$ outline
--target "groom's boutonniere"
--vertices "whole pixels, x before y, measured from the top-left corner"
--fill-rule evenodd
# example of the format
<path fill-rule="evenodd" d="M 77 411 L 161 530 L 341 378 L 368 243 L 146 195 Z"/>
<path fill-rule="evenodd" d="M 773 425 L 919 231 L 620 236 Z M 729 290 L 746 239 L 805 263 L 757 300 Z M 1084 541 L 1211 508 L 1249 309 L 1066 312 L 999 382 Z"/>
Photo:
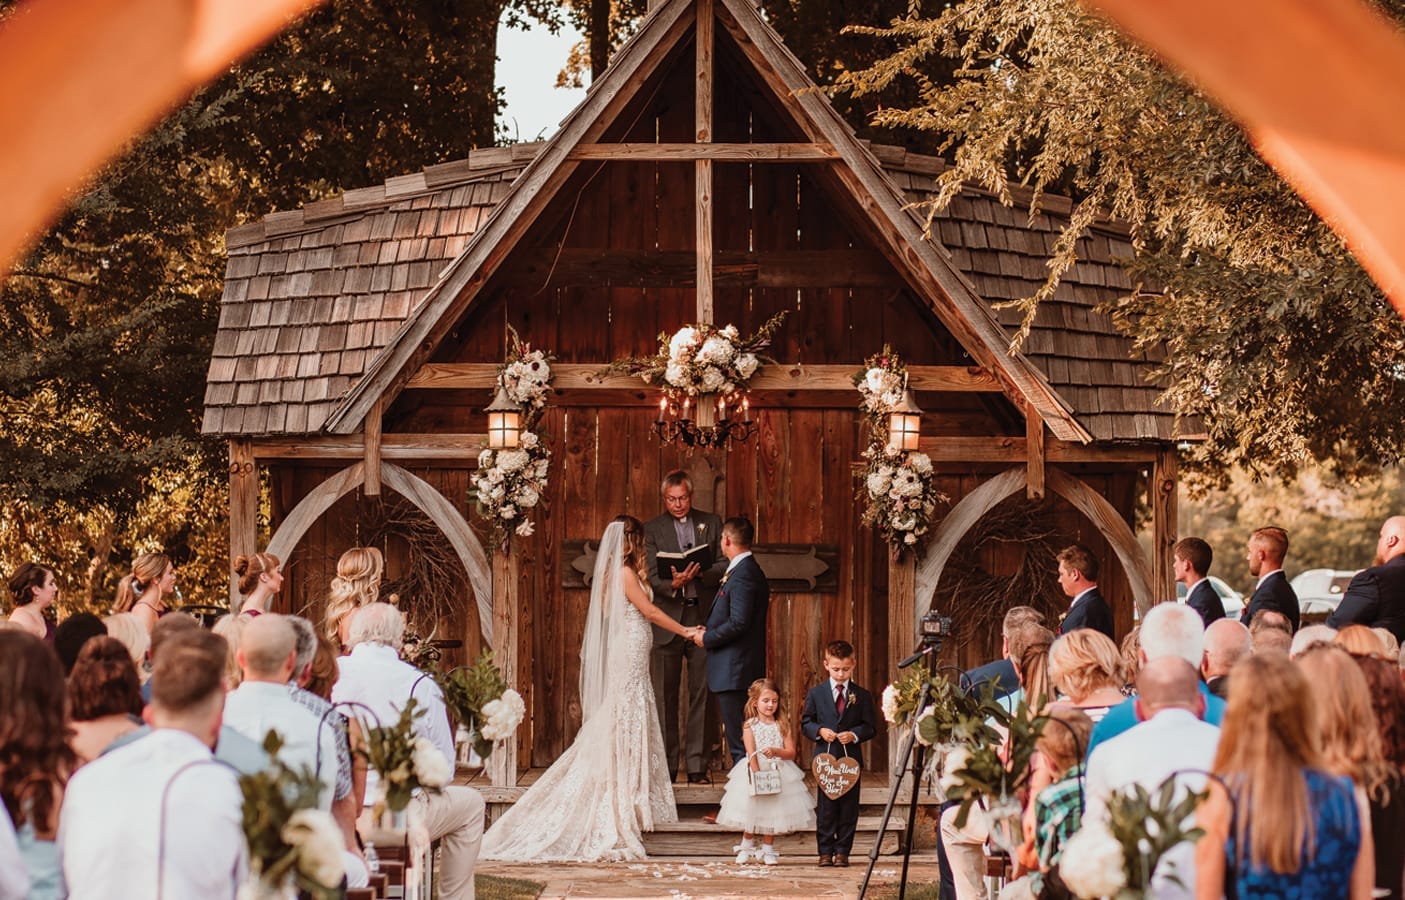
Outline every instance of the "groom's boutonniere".
<path fill-rule="evenodd" d="M 719 583 L 719 587 L 725 585 L 727 581 L 730 576 L 730 572 L 726 572 L 722 577 Z"/>

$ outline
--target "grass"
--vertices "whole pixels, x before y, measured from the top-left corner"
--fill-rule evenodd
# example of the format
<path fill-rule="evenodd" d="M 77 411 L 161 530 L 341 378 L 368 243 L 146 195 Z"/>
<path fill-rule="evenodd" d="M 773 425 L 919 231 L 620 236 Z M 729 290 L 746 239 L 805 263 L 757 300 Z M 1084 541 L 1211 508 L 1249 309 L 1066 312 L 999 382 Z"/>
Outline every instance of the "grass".
<path fill-rule="evenodd" d="M 479 874 L 475 876 L 475 885 L 476 895 L 479 900 L 535 900 L 546 885 L 534 881 Z"/>
<path fill-rule="evenodd" d="M 909 900 L 938 900 L 940 889 L 940 882 L 910 883 L 907 887 L 905 898 Z M 884 885 L 869 894 L 876 900 L 896 900 L 899 892 L 897 885 Z"/>

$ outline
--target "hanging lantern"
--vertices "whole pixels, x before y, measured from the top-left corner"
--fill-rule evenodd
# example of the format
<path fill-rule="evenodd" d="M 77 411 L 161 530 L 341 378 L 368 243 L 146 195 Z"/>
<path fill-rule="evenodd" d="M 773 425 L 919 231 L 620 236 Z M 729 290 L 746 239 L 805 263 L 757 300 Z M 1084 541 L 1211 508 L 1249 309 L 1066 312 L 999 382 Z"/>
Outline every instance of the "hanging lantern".
<path fill-rule="evenodd" d="M 920 437 L 922 411 L 917 405 L 911 391 L 905 387 L 901 402 L 889 414 L 889 447 L 902 451 L 914 451 L 918 449 Z"/>
<path fill-rule="evenodd" d="M 519 447 L 521 431 L 521 413 L 519 408 L 508 396 L 505 388 L 500 386 L 493 401 L 485 410 L 488 416 L 487 446 L 491 449 L 512 449 Z"/>

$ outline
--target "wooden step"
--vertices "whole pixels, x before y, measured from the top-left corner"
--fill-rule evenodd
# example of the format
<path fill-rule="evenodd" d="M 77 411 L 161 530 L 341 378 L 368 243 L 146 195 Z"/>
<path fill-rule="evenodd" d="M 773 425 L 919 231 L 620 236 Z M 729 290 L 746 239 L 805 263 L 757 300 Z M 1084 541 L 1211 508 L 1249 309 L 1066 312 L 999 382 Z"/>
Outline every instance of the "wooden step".
<path fill-rule="evenodd" d="M 740 834 L 734 830 L 692 818 L 669 825 L 660 826 L 653 832 L 642 835 L 646 851 L 650 857 L 734 857 L 733 846 L 740 841 Z M 782 857 L 809 857 L 817 854 L 814 830 L 776 836 L 776 846 Z M 867 856 L 871 851 L 882 816 L 862 816 L 859 821 L 852 854 L 855 858 Z M 901 851 L 901 838 L 906 819 L 894 814 L 884 835 L 880 853 L 892 855 Z"/>
<path fill-rule="evenodd" d="M 680 809 L 692 806 L 714 808 L 720 804 L 724 791 L 723 783 L 710 785 L 674 784 L 675 803 Z M 514 804 L 527 790 L 527 786 L 495 787 L 481 782 L 471 783 L 488 804 Z M 861 785 L 860 802 L 862 806 L 882 808 L 888 802 L 889 788 L 885 786 L 873 786 Z M 939 806 L 941 801 L 924 790 L 918 796 L 918 806 Z M 895 809 L 905 809 L 910 801 L 910 793 L 905 784 L 900 791 Z"/>

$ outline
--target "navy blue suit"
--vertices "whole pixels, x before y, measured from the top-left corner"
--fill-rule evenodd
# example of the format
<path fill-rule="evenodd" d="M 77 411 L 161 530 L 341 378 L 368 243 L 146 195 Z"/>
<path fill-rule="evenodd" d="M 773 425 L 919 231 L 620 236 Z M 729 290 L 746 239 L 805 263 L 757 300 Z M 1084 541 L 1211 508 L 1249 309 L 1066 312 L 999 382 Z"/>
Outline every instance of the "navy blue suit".
<path fill-rule="evenodd" d="M 861 744 L 877 735 L 877 718 L 871 693 L 850 681 L 846 689 L 853 699 L 848 701 L 842 717 L 837 711 L 835 694 L 830 679 L 826 680 L 808 692 L 801 722 L 803 735 L 815 742 L 814 754 L 829 753 L 837 757 L 848 755 L 862 761 Z M 821 790 L 817 791 L 817 842 L 819 855 L 850 854 L 859 817 L 861 784 L 857 784 L 851 790 L 834 801 Z M 858 742 L 844 745 L 822 741 L 819 734 L 821 728 L 828 728 L 838 733 L 852 730 Z"/>
<path fill-rule="evenodd" d="M 1251 624 L 1253 618 L 1260 610 L 1269 609 L 1283 613 L 1289 620 L 1294 633 L 1298 630 L 1300 621 L 1299 602 L 1297 596 L 1282 570 L 1278 570 L 1265 578 L 1256 588 L 1249 603 L 1242 612 L 1240 622 L 1246 625 Z"/>
<path fill-rule="evenodd" d="M 1381 565 L 1368 568 L 1354 575 L 1338 607 L 1327 620 L 1327 625 L 1339 629 L 1351 624 L 1388 628 L 1398 639 L 1405 640 L 1405 556 L 1398 556 Z"/>
<path fill-rule="evenodd" d="M 752 682 L 766 676 L 766 625 L 769 602 L 769 584 L 754 556 L 749 555 L 739 560 L 723 579 L 705 626 L 703 645 L 707 652 L 706 667 L 708 689 L 716 696 L 723 721 L 729 753 L 733 764 L 746 756 L 742 736 L 743 714 L 748 690 Z"/>
<path fill-rule="evenodd" d="M 1216 620 L 1227 617 L 1222 600 L 1208 579 L 1201 579 L 1187 595 L 1186 604 L 1195 610 L 1202 618 L 1203 624 L 1207 627 Z"/>
<path fill-rule="evenodd" d="M 1112 612 L 1096 586 L 1089 589 L 1074 605 L 1060 626 L 1058 634 L 1063 635 L 1081 628 L 1090 628 L 1100 631 L 1115 642 L 1114 628 Z"/>
<path fill-rule="evenodd" d="M 1007 656 L 964 672 L 960 680 L 960 686 L 967 695 L 979 698 L 985 685 L 990 683 L 994 688 L 993 699 L 1000 699 L 1010 695 L 1020 688 L 1020 683 L 1013 663 Z"/>

